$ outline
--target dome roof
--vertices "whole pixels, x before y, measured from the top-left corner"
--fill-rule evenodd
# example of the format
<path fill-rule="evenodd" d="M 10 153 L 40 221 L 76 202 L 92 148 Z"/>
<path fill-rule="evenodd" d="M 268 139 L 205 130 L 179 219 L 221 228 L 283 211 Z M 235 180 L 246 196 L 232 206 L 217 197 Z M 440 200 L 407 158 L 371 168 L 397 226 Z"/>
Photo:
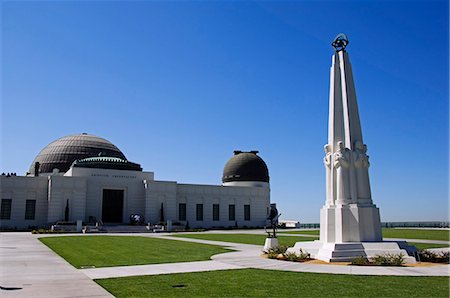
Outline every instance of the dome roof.
<path fill-rule="evenodd" d="M 107 157 L 99 156 L 97 157 L 91 157 L 74 161 L 71 167 L 95 168 L 123 170 L 142 171 L 141 165 L 120 158 L 114 157 Z"/>
<path fill-rule="evenodd" d="M 51 143 L 41 150 L 34 160 L 29 170 L 29 173 L 34 173 L 34 167 L 36 162 L 40 163 L 39 173 L 51 173 L 55 167 L 61 172 L 66 172 L 75 160 L 99 156 L 99 154 L 110 157 L 116 157 L 125 160 L 127 159 L 122 152 L 112 143 L 102 138 L 84 133 L 83 134 L 71 135 L 63 137 Z"/>
<path fill-rule="evenodd" d="M 265 162 L 257 155 L 258 151 L 243 152 L 241 151 L 234 151 L 234 155 L 226 164 L 224 168 L 222 180 L 223 183 L 227 182 L 244 181 L 252 181 L 269 182 L 269 175 L 267 166 Z"/>

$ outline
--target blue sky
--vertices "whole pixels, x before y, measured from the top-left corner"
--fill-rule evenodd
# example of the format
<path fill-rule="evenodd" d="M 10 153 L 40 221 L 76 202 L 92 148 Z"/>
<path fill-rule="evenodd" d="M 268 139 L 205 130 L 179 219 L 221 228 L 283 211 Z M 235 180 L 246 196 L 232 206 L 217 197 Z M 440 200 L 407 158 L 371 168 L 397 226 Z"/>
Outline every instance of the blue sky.
<path fill-rule="evenodd" d="M 2 69 L 2 123 L 1 171 L 24 174 L 39 151 L 50 142 L 65 135 L 84 132 L 104 137 L 118 146 L 130 160 L 141 164 L 145 170 L 154 171 L 156 179 L 203 184 L 220 184 L 223 167 L 235 149 L 259 150 L 270 171 L 272 201 L 277 203 L 283 218 L 318 223 L 320 208 L 325 202 L 325 172 L 322 162 L 327 135 L 329 72 L 333 50 L 330 43 L 339 32 L 347 33 L 350 41 L 348 49 L 353 68 L 364 137 L 371 163 L 370 171 L 373 200 L 380 209 L 382 221 L 448 220 L 449 62 L 448 1 L 278 1 L 274 2 L 236 1 L 181 1 L 171 2 L 149 1 L 4 1 L 1 5 Z"/>

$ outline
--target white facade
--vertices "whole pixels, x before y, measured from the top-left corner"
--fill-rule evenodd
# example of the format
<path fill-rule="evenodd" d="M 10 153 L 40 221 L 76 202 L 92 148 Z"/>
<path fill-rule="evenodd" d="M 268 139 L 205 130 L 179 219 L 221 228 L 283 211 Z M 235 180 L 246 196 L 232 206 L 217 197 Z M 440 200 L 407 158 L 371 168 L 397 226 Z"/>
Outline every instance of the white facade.
<path fill-rule="evenodd" d="M 236 186 L 181 184 L 174 182 L 154 180 L 153 172 L 76 167 L 72 167 L 63 175 L 59 173 L 40 176 L 0 176 L 2 207 L 2 216 L 0 223 L 1 228 L 22 228 L 46 226 L 55 222 L 64 220 L 68 206 L 68 221 L 81 220 L 85 223 L 104 219 L 105 190 L 118 190 L 119 197 L 120 219 L 114 223 L 129 223 L 130 214 L 138 214 L 145 217 L 145 222 L 154 223 L 170 220 L 183 226 L 187 224 L 192 228 L 233 227 L 261 227 L 265 225 L 270 201 L 270 185 L 250 185 Z M 234 204 L 234 217 L 229 212 Z"/>

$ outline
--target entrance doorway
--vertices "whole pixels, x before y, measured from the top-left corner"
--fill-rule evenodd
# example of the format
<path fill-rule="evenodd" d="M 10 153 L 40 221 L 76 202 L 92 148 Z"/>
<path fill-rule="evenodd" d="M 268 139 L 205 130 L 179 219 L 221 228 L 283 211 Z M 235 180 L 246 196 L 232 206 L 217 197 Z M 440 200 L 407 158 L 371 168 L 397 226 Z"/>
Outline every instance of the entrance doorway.
<path fill-rule="evenodd" d="M 106 223 L 119 223 L 123 222 L 123 204 L 124 190 L 108 189 L 103 189 L 103 193 L 102 216 L 102 221 Z"/>

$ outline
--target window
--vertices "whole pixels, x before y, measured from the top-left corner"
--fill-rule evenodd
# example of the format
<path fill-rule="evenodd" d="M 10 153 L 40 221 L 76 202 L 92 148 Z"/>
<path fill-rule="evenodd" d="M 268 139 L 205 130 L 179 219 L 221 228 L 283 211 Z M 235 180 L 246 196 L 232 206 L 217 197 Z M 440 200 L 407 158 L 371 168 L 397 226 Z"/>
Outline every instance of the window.
<path fill-rule="evenodd" d="M 213 221 L 219 221 L 219 204 L 213 204 Z"/>
<path fill-rule="evenodd" d="M 244 205 L 244 220 L 246 221 L 250 221 L 250 205 Z"/>
<path fill-rule="evenodd" d="M 199 221 L 203 221 L 203 204 L 197 204 L 196 207 L 196 220 Z"/>
<path fill-rule="evenodd" d="M 11 213 L 12 199 L 2 199 L 1 202 L 0 219 L 7 220 L 11 219 Z"/>
<path fill-rule="evenodd" d="M 229 205 L 229 220 L 231 221 L 235 221 L 235 205 L 233 204 L 234 205 Z"/>
<path fill-rule="evenodd" d="M 184 203 L 180 203 L 179 206 L 179 220 L 181 221 L 185 221 L 186 219 L 186 204 Z"/>
<path fill-rule="evenodd" d="M 35 212 L 36 200 L 26 200 L 25 218 L 25 220 L 34 220 L 35 218 Z"/>

